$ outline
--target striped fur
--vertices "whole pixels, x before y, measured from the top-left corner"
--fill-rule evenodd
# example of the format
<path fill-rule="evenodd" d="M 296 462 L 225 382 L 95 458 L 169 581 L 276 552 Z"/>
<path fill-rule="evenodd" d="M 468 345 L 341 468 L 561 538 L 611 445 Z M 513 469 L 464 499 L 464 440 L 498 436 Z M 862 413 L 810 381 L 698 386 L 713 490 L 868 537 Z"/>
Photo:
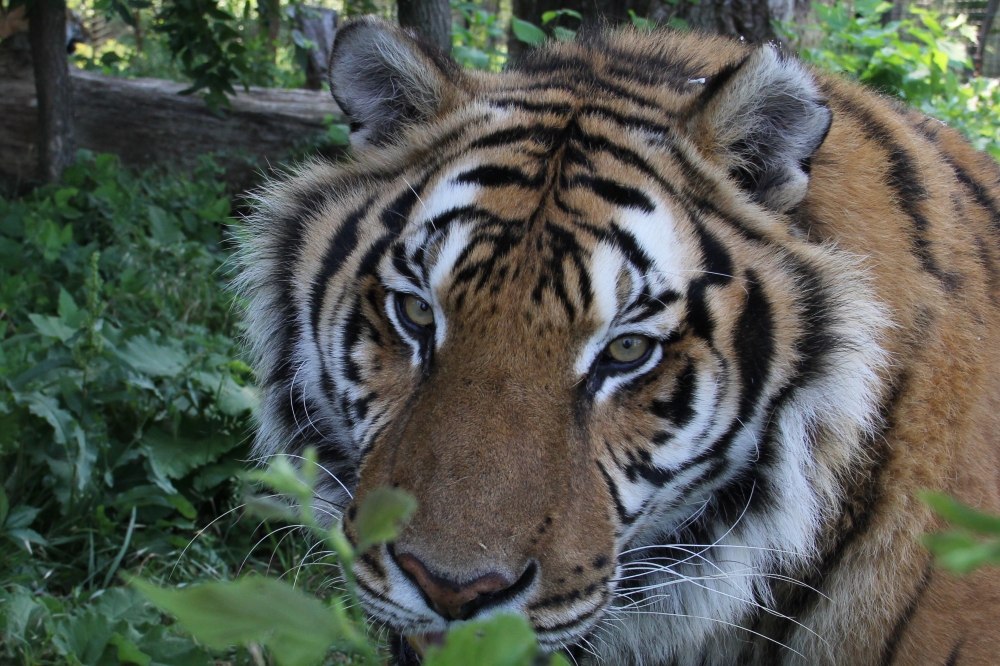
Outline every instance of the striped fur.
<path fill-rule="evenodd" d="M 330 475 L 321 492 L 352 538 L 354 498 L 379 485 L 395 485 L 415 494 L 420 508 L 395 545 L 365 552 L 355 567 L 367 611 L 402 635 L 438 632 L 448 627 L 396 560 L 401 552 L 420 558 L 435 575 L 458 584 L 492 572 L 517 582 L 477 612 L 523 612 L 548 650 L 569 647 L 581 663 L 696 666 L 788 664 L 891 665 L 992 663 L 999 643 L 1000 585 L 988 572 L 959 580 L 932 569 L 919 535 L 939 526 L 914 494 L 924 488 L 945 490 L 986 509 L 999 510 L 998 471 L 1000 170 L 943 125 L 832 77 L 813 72 L 770 46 L 753 47 L 705 36 L 625 31 L 546 47 L 503 75 L 464 71 L 388 24 L 363 19 L 341 29 L 331 62 L 331 89 L 353 122 L 354 159 L 344 164 L 313 163 L 259 193 L 259 211 L 246 225 L 241 255 L 250 347 L 263 391 L 257 449 L 264 456 L 315 447 Z M 626 333 L 653 339 L 649 356 L 629 367 L 607 363 L 606 345 Z M 428 303 L 436 320 L 432 329 L 414 329 L 397 306 L 398 294 L 413 294 Z"/>

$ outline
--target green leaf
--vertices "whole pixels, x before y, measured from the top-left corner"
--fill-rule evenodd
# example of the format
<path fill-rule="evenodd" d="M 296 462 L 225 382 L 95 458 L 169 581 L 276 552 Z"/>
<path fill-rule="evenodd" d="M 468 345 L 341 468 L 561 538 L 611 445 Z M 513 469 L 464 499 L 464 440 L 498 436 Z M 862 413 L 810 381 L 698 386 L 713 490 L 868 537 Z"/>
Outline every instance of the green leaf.
<path fill-rule="evenodd" d="M 82 324 L 82 316 L 73 298 L 65 289 L 61 288 L 58 303 L 58 309 L 59 317 L 66 326 L 74 331 L 78 330 Z"/>
<path fill-rule="evenodd" d="M 247 510 L 252 514 L 263 520 L 271 520 L 280 521 L 291 523 L 295 522 L 296 515 L 289 505 L 273 497 L 254 495 L 246 498 L 245 502 Z"/>
<path fill-rule="evenodd" d="M 167 627 L 161 626 L 154 626 L 143 630 L 140 636 L 134 639 L 138 647 L 152 658 L 152 666 L 210 666 L 221 663 L 213 659 L 188 637 L 172 635 Z"/>
<path fill-rule="evenodd" d="M 4 527 L 9 511 L 9 501 L 2 485 L 0 485 L 0 527 Z"/>
<path fill-rule="evenodd" d="M 115 632 L 108 641 L 109 644 L 118 647 L 117 654 L 119 662 L 129 664 L 136 664 L 139 666 L 149 666 L 152 660 L 150 656 L 145 653 L 134 643 L 120 634 Z"/>
<path fill-rule="evenodd" d="M 221 434 L 203 438 L 177 438 L 157 428 L 152 428 L 143 434 L 142 442 L 144 451 L 158 473 L 166 479 L 181 479 L 194 470 L 207 464 L 214 462 L 224 454 L 233 449 L 239 442 L 237 437 Z M 171 487 L 163 487 L 169 493 L 177 492 Z"/>
<path fill-rule="evenodd" d="M 30 527 L 40 511 L 40 509 L 21 504 L 15 507 L 10 511 L 4 526 L 10 529 Z"/>
<path fill-rule="evenodd" d="M 570 662 L 562 655 L 557 653 L 553 655 L 550 662 L 550 666 L 571 666 Z"/>
<path fill-rule="evenodd" d="M 130 544 L 136 520 L 137 511 L 137 507 L 133 506 L 130 519 L 124 540 L 118 553 L 112 562 L 106 574 L 102 587 L 107 588 L 112 580 L 115 573 L 117 573 L 118 568 L 127 551 Z"/>
<path fill-rule="evenodd" d="M 29 393 L 15 393 L 15 400 L 18 404 L 27 406 L 30 412 L 46 420 L 53 428 L 56 443 L 66 445 L 74 435 L 74 430 L 79 428 L 75 420 L 69 412 L 60 408 L 57 400 L 38 392 Z"/>
<path fill-rule="evenodd" d="M 936 513 L 957 527 L 961 527 L 980 534 L 987 534 L 1000 535 L 1000 518 L 971 508 L 961 503 L 945 493 L 933 492 L 924 492 L 919 495 Z"/>
<path fill-rule="evenodd" d="M 937 564 L 959 575 L 964 575 L 985 564 L 995 564 L 1000 563 L 1000 539 L 986 542 L 979 541 L 967 534 L 953 532 L 928 535 L 924 535 L 924 541 L 928 548 L 935 556 Z"/>
<path fill-rule="evenodd" d="M 108 619 L 91 611 L 87 611 L 78 615 L 65 616 L 56 621 L 56 626 L 52 636 L 52 644 L 61 656 L 74 658 L 86 666 L 96 666 L 115 630 Z"/>
<path fill-rule="evenodd" d="M 668 26 L 674 29 L 685 32 L 690 32 L 690 27 L 689 23 L 685 20 L 679 17 L 672 17 L 667 21 Z"/>
<path fill-rule="evenodd" d="M 349 137 L 350 133 L 349 126 L 344 124 L 331 124 L 327 130 L 327 140 L 330 144 L 337 145 L 345 145 L 349 144 Z"/>
<path fill-rule="evenodd" d="M 147 208 L 149 220 L 150 236 L 156 243 L 162 247 L 170 247 L 181 241 L 183 237 L 178 221 L 170 216 L 165 210 L 158 206 L 151 204 Z"/>
<path fill-rule="evenodd" d="M 179 342 L 173 341 L 168 345 L 162 345 L 155 342 L 147 336 L 136 336 L 127 342 L 123 350 L 118 350 L 116 355 L 138 372 L 154 377 L 163 377 L 170 378 L 178 376 L 190 362 L 190 358 L 180 346 Z"/>
<path fill-rule="evenodd" d="M 39 613 L 44 613 L 45 608 L 35 600 L 29 590 L 19 585 L 12 585 L 6 589 L 0 589 L 0 630 L 0 635 L 10 644 L 15 644 L 27 640 L 28 627 L 32 625 L 32 617 Z"/>
<path fill-rule="evenodd" d="M 259 482 L 280 493 L 304 502 L 309 502 L 313 494 L 312 488 L 304 482 L 298 471 L 286 457 L 274 457 L 269 465 L 264 470 L 254 470 L 247 473 L 247 477 L 252 481 Z"/>
<path fill-rule="evenodd" d="M 224 649 L 234 645 L 260 644 L 269 648 L 278 664 L 282 666 L 311 666 L 321 660 L 332 645 L 343 640 L 345 633 L 352 632 L 341 607 L 327 608 L 316 598 L 299 591 L 282 582 L 261 577 L 251 577 L 228 583 L 211 583 L 175 590 L 160 588 L 139 579 L 133 579 L 131 583 L 164 611 L 176 616 L 182 627 L 203 644 L 215 649 Z"/>
<path fill-rule="evenodd" d="M 218 394 L 217 404 L 220 411 L 231 416 L 239 416 L 256 408 L 258 404 L 258 396 L 255 386 L 237 384 L 229 375 L 224 375 Z"/>
<path fill-rule="evenodd" d="M 553 29 L 553 34 L 556 39 L 561 42 L 565 42 L 572 41 L 576 35 L 576 31 L 559 26 L 555 26 Z"/>
<path fill-rule="evenodd" d="M 558 10 L 546 11 L 541 16 L 542 24 L 545 25 L 557 18 L 563 16 L 569 16 L 578 20 L 582 20 L 582 16 L 579 12 L 569 9 L 560 9 Z"/>
<path fill-rule="evenodd" d="M 127 621 L 134 626 L 159 623 L 161 618 L 159 611 L 137 590 L 127 587 L 112 587 L 104 590 L 90 605 L 90 609 L 107 618 L 113 623 Z"/>
<path fill-rule="evenodd" d="M 42 315 L 32 313 L 28 315 L 30 321 L 34 324 L 36 329 L 44 336 L 61 340 L 63 342 L 67 342 L 75 334 L 77 330 L 68 326 L 64 320 L 59 317 L 54 316 Z"/>
<path fill-rule="evenodd" d="M 31 546 L 32 543 L 44 546 L 49 544 L 42 536 L 32 529 L 24 528 L 17 528 L 15 529 L 10 529 L 6 531 L 6 536 L 15 542 L 19 546 L 30 554 L 34 551 Z"/>
<path fill-rule="evenodd" d="M 511 28 L 517 38 L 523 42 L 532 45 L 538 45 L 544 43 L 547 37 L 542 29 L 531 23 L 515 17 L 511 19 Z"/>
<path fill-rule="evenodd" d="M 444 647 L 430 647 L 424 662 L 425 666 L 447 666 L 471 664 L 478 666 L 530 666 L 537 651 L 535 636 L 526 620 L 518 615 L 499 615 L 485 622 L 475 622 L 462 625 L 448 633 Z"/>
<path fill-rule="evenodd" d="M 379 487 L 366 494 L 359 503 L 354 526 L 358 535 L 358 553 L 363 552 L 376 543 L 390 542 L 396 538 L 400 526 L 409 520 L 417 506 L 415 498 L 408 493 L 394 488 Z"/>
<path fill-rule="evenodd" d="M 656 25 L 655 22 L 643 17 L 640 17 L 634 10 L 630 9 L 628 13 L 633 26 L 641 31 L 650 31 L 654 30 Z M 672 4 L 676 4 L 677 0 L 673 0 Z M 669 2 L 672 0 L 666 0 Z"/>

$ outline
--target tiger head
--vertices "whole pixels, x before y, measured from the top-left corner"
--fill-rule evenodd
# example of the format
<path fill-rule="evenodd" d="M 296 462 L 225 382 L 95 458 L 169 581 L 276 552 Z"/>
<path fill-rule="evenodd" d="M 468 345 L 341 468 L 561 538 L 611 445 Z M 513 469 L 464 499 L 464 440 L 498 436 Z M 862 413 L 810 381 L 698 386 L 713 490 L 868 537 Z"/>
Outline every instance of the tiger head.
<path fill-rule="evenodd" d="M 330 63 L 330 89 L 351 123 L 354 158 L 342 164 L 314 163 L 264 191 L 243 245 L 243 283 L 248 300 L 249 335 L 263 392 L 258 448 L 264 456 L 315 447 L 327 472 L 321 506 L 354 538 L 355 502 L 380 485 L 404 489 L 419 502 L 415 515 L 393 544 L 370 548 L 354 564 L 367 612 L 403 636 L 435 636 L 456 622 L 509 611 L 526 616 L 546 650 L 580 643 L 612 662 L 675 654 L 750 614 L 766 593 L 768 576 L 792 576 L 824 538 L 845 473 L 859 456 L 878 395 L 880 316 L 858 259 L 810 242 L 794 213 L 807 196 L 811 168 L 832 122 L 813 74 L 772 46 L 751 47 L 717 38 L 625 31 L 545 47 L 502 74 L 465 71 L 395 26 L 364 18 L 340 29 Z"/>

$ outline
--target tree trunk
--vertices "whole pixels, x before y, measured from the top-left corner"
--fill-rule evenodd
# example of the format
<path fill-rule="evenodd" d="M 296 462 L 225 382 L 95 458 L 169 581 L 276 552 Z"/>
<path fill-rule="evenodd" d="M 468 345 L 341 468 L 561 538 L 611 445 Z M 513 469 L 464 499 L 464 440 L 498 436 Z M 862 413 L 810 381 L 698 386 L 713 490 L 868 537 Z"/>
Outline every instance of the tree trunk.
<path fill-rule="evenodd" d="M 802 20 L 809 12 L 810 0 L 654 0 L 512 0 L 513 16 L 540 26 L 545 12 L 563 9 L 572 9 L 582 14 L 582 29 L 595 29 L 631 22 L 631 10 L 637 17 L 648 19 L 660 25 L 667 25 L 742 38 L 756 42 L 776 39 L 770 24 L 772 18 L 783 21 Z M 508 44 L 508 53 L 515 61 L 527 47 L 511 35 Z M 570 28 L 579 27 L 575 25 L 564 25 Z"/>
<path fill-rule="evenodd" d="M 231 99 L 232 107 L 224 119 L 210 112 L 200 97 L 178 94 L 187 84 L 155 79 L 113 77 L 73 68 L 72 74 L 77 136 L 80 147 L 99 153 L 116 153 L 126 166 L 141 168 L 156 166 L 190 168 L 198 164 L 198 155 L 214 152 L 218 164 L 227 168 L 226 179 L 234 192 L 258 182 L 261 171 L 285 161 L 298 144 L 321 140 L 328 130 L 324 118 L 331 116 L 340 122 L 342 114 L 329 92 L 251 87 L 248 92 L 240 88 Z M 35 90 L 30 62 L 18 54 L 6 54 L 0 46 L 0 184 L 2 189 L 21 190 L 32 175 L 36 149 Z M 323 153 L 334 158 L 343 149 L 331 148 Z"/>
<path fill-rule="evenodd" d="M 66 46 L 66 0 L 35 0 L 29 12 L 29 38 L 31 47 L 37 97 L 38 164 L 40 177 L 43 182 L 55 182 L 60 178 L 64 169 L 73 163 L 75 150 L 72 92 Z"/>
<path fill-rule="evenodd" d="M 281 18 L 280 0 L 257 0 L 257 6 L 258 18 L 267 35 L 266 40 L 266 46 L 271 53 L 276 55 L 277 43 L 280 36 Z"/>
<path fill-rule="evenodd" d="M 449 0 L 398 0 L 397 7 L 400 26 L 413 28 L 427 41 L 437 46 L 446 54 L 451 53 L 451 10 Z"/>
<path fill-rule="evenodd" d="M 985 12 L 978 34 L 977 45 L 973 60 L 974 67 L 976 74 L 981 75 L 987 42 L 994 21 L 1000 4 L 1000 0 L 989 0 Z"/>
<path fill-rule="evenodd" d="M 772 16 L 772 4 L 778 19 L 785 19 L 785 14 L 792 16 L 794 12 L 794 5 L 799 3 L 762 0 L 701 0 L 697 4 L 686 0 L 679 0 L 675 5 L 654 1 L 649 13 L 649 18 L 663 24 L 686 25 L 692 29 L 744 39 L 753 42 L 769 41 L 776 38 L 770 23 Z"/>

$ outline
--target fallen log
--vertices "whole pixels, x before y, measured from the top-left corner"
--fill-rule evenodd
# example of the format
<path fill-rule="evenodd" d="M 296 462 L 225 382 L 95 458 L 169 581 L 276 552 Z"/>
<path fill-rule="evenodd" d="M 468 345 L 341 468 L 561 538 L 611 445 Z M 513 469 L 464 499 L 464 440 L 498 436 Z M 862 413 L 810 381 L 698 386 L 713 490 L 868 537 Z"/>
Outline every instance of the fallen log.
<path fill-rule="evenodd" d="M 186 85 L 159 79 L 126 79 L 71 68 L 77 146 L 99 153 L 108 152 L 119 155 L 124 165 L 142 168 L 161 164 L 183 168 L 194 166 L 200 154 L 215 153 L 218 163 L 227 169 L 227 181 L 234 192 L 245 188 L 258 179 L 255 173 L 278 165 L 303 146 L 318 143 L 327 132 L 324 117 L 342 118 L 340 110 L 327 91 L 254 88 L 231 97 L 232 107 L 221 117 L 211 112 L 200 97 L 179 95 Z M 29 55 L 23 51 L 0 49 L 0 178 L 9 187 L 20 188 L 34 180 L 37 167 L 37 106 Z"/>

